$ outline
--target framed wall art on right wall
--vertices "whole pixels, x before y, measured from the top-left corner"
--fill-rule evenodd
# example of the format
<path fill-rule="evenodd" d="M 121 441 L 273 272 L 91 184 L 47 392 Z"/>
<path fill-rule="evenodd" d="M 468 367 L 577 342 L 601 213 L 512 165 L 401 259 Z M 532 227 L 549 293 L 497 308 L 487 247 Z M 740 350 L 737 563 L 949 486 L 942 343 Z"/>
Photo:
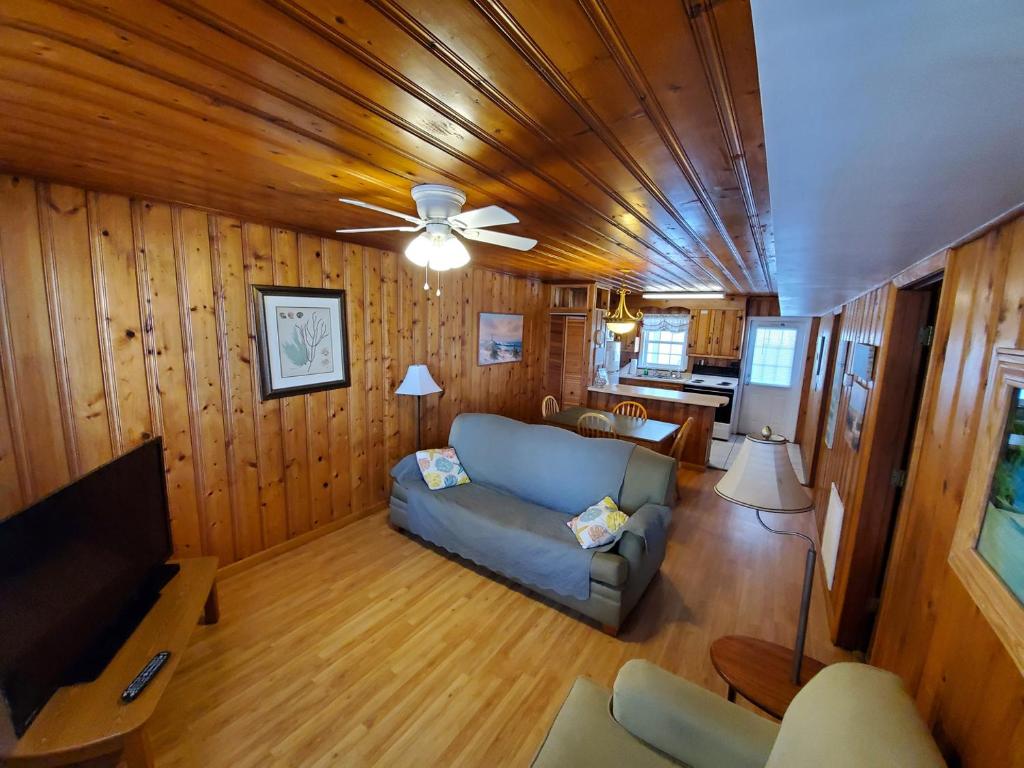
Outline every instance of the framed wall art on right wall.
<path fill-rule="evenodd" d="M 1004 644 L 1019 669 L 1024 673 L 1024 349 L 997 349 L 992 361 L 971 469 L 949 557 L 950 563 L 981 612 Z"/>

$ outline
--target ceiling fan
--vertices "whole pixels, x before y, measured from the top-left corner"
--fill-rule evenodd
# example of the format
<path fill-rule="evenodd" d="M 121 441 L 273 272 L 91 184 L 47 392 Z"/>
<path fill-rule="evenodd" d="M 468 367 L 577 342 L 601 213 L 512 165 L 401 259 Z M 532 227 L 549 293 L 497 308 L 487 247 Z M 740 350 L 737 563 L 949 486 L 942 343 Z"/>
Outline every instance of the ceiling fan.
<path fill-rule="evenodd" d="M 409 222 L 404 226 L 337 229 L 340 234 L 379 232 L 423 232 L 410 242 L 405 251 L 406 257 L 416 265 L 439 272 L 464 266 L 470 259 L 468 251 L 455 235 L 467 239 L 523 251 L 531 250 L 538 240 L 490 230 L 485 228 L 518 223 L 518 218 L 502 208 L 494 205 L 462 212 L 466 197 L 462 191 L 445 185 L 424 184 L 412 187 L 411 194 L 416 204 L 418 216 L 414 216 L 353 199 L 339 198 L 340 202 L 390 215 Z"/>

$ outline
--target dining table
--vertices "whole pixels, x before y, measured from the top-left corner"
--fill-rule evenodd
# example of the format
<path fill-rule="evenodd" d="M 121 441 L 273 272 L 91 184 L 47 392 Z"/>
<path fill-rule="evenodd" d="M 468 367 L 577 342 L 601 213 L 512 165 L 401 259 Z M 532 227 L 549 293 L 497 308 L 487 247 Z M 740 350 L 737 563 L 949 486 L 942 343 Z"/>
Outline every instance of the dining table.
<path fill-rule="evenodd" d="M 575 431 L 578 419 L 584 414 L 591 413 L 603 415 L 611 422 L 614 433 L 608 437 L 630 441 L 667 455 L 670 451 L 673 440 L 681 425 L 657 420 L 640 418 L 582 406 L 574 406 L 545 417 L 544 422 L 553 426 Z"/>

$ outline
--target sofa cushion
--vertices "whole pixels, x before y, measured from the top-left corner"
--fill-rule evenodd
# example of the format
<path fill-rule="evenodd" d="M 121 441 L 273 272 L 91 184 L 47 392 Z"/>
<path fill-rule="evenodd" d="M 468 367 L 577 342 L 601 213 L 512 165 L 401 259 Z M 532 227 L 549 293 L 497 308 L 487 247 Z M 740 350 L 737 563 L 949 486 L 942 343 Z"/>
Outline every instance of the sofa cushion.
<path fill-rule="evenodd" d="M 406 485 L 408 530 L 451 552 L 528 586 L 549 589 L 559 594 L 586 601 L 590 592 L 590 567 L 594 552 L 581 549 L 572 533 L 565 525 L 566 515 L 478 482 L 432 491 L 420 479 Z"/>
<path fill-rule="evenodd" d="M 612 587 L 620 587 L 626 584 L 629 573 L 629 564 L 625 558 L 614 552 L 594 551 L 590 566 L 590 579 Z M 396 499 L 404 508 L 409 496 L 408 484 L 423 484 L 423 480 L 419 473 L 414 453 L 402 459 L 392 470 L 392 475 L 395 480 L 391 489 L 392 507 Z M 408 523 L 403 513 L 402 527 L 408 527 Z"/>
<path fill-rule="evenodd" d="M 605 546 L 616 542 L 628 518 L 624 513 L 620 511 L 610 497 L 604 497 L 601 501 L 587 508 L 583 513 L 571 519 L 565 523 L 574 534 L 581 547 L 588 549 Z"/>
<path fill-rule="evenodd" d="M 482 483 L 533 503 L 571 515 L 579 514 L 597 499 L 608 496 L 618 504 L 626 468 L 634 448 L 633 444 L 617 440 L 583 438 L 564 429 L 543 425 L 532 425 L 495 415 L 466 413 L 459 415 L 452 424 L 449 442 L 456 450 L 473 483 Z"/>
<path fill-rule="evenodd" d="M 449 446 L 444 448 L 420 450 L 416 452 L 417 463 L 424 481 L 431 490 L 435 490 L 469 483 L 470 479 L 464 469 L 455 450 Z"/>
<path fill-rule="evenodd" d="M 827 667 L 816 675 L 796 696 L 787 710 L 766 768 L 815 768 L 826 765 L 832 768 L 861 768 L 865 766 L 890 766 L 904 768 L 939 768 L 945 764 L 913 701 L 903 688 L 899 677 L 881 669 L 860 663 L 838 663 Z"/>

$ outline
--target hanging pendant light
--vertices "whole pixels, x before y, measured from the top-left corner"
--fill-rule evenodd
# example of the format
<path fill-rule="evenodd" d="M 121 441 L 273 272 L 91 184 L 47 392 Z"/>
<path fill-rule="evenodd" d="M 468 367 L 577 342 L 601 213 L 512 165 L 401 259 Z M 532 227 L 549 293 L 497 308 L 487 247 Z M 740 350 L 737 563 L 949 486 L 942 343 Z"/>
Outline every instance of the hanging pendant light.
<path fill-rule="evenodd" d="M 635 315 L 631 314 L 628 309 L 625 298 L 628 292 L 623 286 L 619 291 L 619 300 L 618 305 L 614 312 L 605 312 L 605 320 L 607 328 L 616 334 L 621 335 L 632 331 L 643 316 L 642 311 L 637 311 Z"/>

